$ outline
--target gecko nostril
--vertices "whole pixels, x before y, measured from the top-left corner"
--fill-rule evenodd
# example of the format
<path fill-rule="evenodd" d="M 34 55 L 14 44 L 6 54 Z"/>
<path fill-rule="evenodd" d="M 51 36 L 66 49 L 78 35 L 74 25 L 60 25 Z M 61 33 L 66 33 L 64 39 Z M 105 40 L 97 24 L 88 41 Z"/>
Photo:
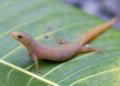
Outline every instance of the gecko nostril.
<path fill-rule="evenodd" d="M 14 33 L 10 32 L 9 31 L 9 35 L 12 35 Z"/>

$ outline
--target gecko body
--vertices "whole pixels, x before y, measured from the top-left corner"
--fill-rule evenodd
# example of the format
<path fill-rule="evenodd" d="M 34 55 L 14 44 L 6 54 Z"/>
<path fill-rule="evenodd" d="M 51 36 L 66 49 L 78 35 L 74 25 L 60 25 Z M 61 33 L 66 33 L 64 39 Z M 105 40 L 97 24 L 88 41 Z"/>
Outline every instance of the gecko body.
<path fill-rule="evenodd" d="M 88 47 L 88 48 L 83 46 L 98 35 L 104 31 L 115 22 L 119 18 L 115 17 L 101 25 L 91 29 L 84 33 L 82 35 L 72 42 L 69 43 L 63 40 L 62 39 L 63 43 L 61 45 L 57 46 L 52 46 L 46 45 L 39 43 L 34 39 L 27 33 L 19 31 L 12 32 L 8 33 L 14 38 L 23 44 L 27 49 L 30 54 L 33 58 L 35 62 L 35 70 L 38 70 L 38 61 L 36 60 L 40 59 L 44 59 L 54 61 L 64 61 L 70 59 L 75 55 L 81 52 L 85 52 L 98 50 L 96 48 Z"/>

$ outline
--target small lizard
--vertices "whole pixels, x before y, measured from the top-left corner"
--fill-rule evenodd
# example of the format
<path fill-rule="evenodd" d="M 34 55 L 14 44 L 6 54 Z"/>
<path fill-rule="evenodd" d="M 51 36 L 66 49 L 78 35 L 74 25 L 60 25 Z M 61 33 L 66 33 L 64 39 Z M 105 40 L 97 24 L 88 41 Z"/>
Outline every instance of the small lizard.
<path fill-rule="evenodd" d="M 98 26 L 84 33 L 78 38 L 72 42 L 68 43 L 68 42 L 61 39 L 60 42 L 61 45 L 57 46 L 52 46 L 46 45 L 39 43 L 28 34 L 28 33 L 20 31 L 10 32 L 9 34 L 14 38 L 23 44 L 27 49 L 30 54 L 33 58 L 35 65 L 35 70 L 37 73 L 39 68 L 38 63 L 38 59 L 44 59 L 54 61 L 63 61 L 71 59 L 73 56 L 81 52 L 87 52 L 94 51 L 98 50 L 98 48 L 90 47 L 85 47 L 86 42 L 87 43 L 98 35 L 104 31 L 109 27 L 115 22 L 117 21 L 118 17 L 113 17 L 112 19 L 105 23 L 100 25 L 101 26 Z"/>

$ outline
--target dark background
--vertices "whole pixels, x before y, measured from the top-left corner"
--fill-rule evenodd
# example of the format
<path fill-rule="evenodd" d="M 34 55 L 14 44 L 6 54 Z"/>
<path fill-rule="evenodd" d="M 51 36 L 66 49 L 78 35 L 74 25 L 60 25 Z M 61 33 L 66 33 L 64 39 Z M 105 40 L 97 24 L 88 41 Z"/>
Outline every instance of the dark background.
<path fill-rule="evenodd" d="M 120 16 L 120 0 L 64 0 L 64 1 L 77 7 L 85 11 L 90 14 L 97 16 L 100 18 L 102 18 L 104 20 L 108 20 L 114 16 Z M 120 21 L 119 21 L 115 24 L 113 25 L 119 29 L 120 29 Z"/>

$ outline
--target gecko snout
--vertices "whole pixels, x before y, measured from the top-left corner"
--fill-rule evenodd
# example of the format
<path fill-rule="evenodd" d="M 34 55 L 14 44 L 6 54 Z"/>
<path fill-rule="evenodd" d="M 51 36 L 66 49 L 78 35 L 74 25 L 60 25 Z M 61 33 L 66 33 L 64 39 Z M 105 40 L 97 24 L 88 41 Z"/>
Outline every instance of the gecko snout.
<path fill-rule="evenodd" d="M 9 35 L 13 37 L 15 36 L 14 32 L 9 32 Z"/>
<path fill-rule="evenodd" d="M 12 35 L 12 32 L 9 32 L 9 35 Z"/>
<path fill-rule="evenodd" d="M 17 39 L 17 37 L 18 33 L 16 32 L 9 32 L 9 35 L 16 39 Z"/>

